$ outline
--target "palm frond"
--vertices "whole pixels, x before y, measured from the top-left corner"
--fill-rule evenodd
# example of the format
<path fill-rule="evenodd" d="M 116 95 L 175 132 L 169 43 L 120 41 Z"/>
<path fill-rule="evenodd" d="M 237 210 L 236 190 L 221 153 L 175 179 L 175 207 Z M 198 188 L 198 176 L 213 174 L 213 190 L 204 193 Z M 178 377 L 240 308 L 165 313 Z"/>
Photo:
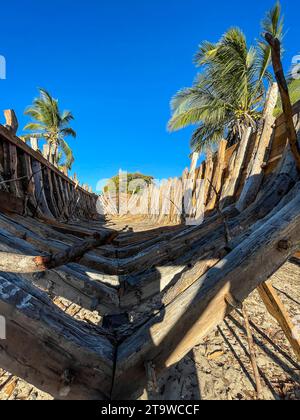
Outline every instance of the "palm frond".
<path fill-rule="evenodd" d="M 73 120 L 74 120 L 74 116 L 73 115 L 70 111 L 64 111 L 61 116 L 61 124 L 64 125 L 68 124 L 69 123 Z"/>
<path fill-rule="evenodd" d="M 191 147 L 193 152 L 197 152 L 201 153 L 216 144 L 220 141 L 220 139 L 224 137 L 224 126 L 215 127 L 217 126 L 211 126 L 202 124 L 193 132 L 191 140 Z"/>
<path fill-rule="evenodd" d="M 195 64 L 200 67 L 201 66 L 208 63 L 210 61 L 214 58 L 217 53 L 218 49 L 218 44 L 216 44 L 206 41 L 205 41 L 200 45 L 199 46 L 198 51 L 195 56 L 194 59 Z"/>
<path fill-rule="evenodd" d="M 73 153 L 67 142 L 65 140 L 61 140 L 60 142 L 60 146 L 64 154 L 65 158 L 65 162 L 63 166 L 68 167 L 66 168 L 71 169 L 74 162 L 74 158 Z"/>
<path fill-rule="evenodd" d="M 43 89 L 39 89 L 40 95 L 38 98 L 34 99 L 33 104 L 25 110 L 25 115 L 30 116 L 33 121 L 25 126 L 24 130 L 29 131 L 41 131 L 40 137 L 42 137 L 50 144 L 59 144 L 66 158 L 66 164 L 71 168 L 74 158 L 71 149 L 63 138 L 69 136 L 76 137 L 76 132 L 70 127 L 68 125 L 74 118 L 70 111 L 65 111 L 61 113 L 59 107 L 58 100 L 53 98 L 47 90 Z M 28 135 L 33 137 L 37 133 Z"/>
<path fill-rule="evenodd" d="M 206 41 L 201 44 L 195 57 L 195 63 L 200 68 L 200 72 L 192 87 L 180 90 L 171 101 L 172 116 L 167 126 L 171 132 L 192 125 L 199 125 L 192 137 L 192 147 L 200 150 L 208 145 L 218 141 L 224 136 L 231 137 L 235 141 L 239 140 L 245 127 L 251 127 L 256 128 L 257 122 L 261 117 L 266 94 L 266 85 L 273 80 L 269 68 L 271 57 L 271 52 L 264 43 L 260 42 L 256 46 L 248 47 L 246 37 L 242 30 L 236 27 L 231 27 L 216 44 Z M 267 15 L 262 25 L 264 30 L 270 32 L 281 40 L 283 31 L 283 20 L 281 16 L 281 9 L 279 1 Z"/>
<path fill-rule="evenodd" d="M 261 24 L 263 33 L 268 33 L 272 34 L 274 38 L 278 38 L 281 42 L 283 38 L 284 22 L 284 18 L 281 14 L 281 5 L 278 0 L 274 7 L 269 11 L 264 19 Z M 271 49 L 270 45 L 263 41 L 258 41 L 258 49 L 260 60 L 260 72 L 259 76 L 261 81 L 264 77 L 271 63 Z"/>
<path fill-rule="evenodd" d="M 37 123 L 30 123 L 28 124 L 24 127 L 25 132 L 26 131 L 43 131 L 45 130 L 45 126 L 43 124 Z"/>
<path fill-rule="evenodd" d="M 64 136 L 70 136 L 74 138 L 76 138 L 77 134 L 72 128 L 63 128 L 65 129 L 61 129 L 61 134 Z"/>

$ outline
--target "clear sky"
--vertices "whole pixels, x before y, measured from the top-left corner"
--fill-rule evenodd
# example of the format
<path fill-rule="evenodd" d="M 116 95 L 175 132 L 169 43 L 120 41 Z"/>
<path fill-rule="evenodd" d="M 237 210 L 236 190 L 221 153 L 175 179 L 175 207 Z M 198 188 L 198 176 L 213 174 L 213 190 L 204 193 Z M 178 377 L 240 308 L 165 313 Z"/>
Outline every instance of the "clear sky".
<path fill-rule="evenodd" d="M 245 32 L 250 43 L 259 36 L 260 22 L 267 10 L 274 4 L 274 0 L 228 1 L 173 0 L 11 0 L 1 3 L 0 52 L 7 59 L 7 80 L 0 80 L 0 109 L 14 108 L 19 118 L 21 133 L 27 119 L 23 115 L 24 108 L 31 103 L 37 92 L 37 87 L 43 87 L 49 90 L 54 97 L 59 98 L 61 107 L 71 110 L 77 118 L 73 125 L 78 134 L 78 139 L 70 140 L 76 159 L 74 168 L 81 182 L 87 183 L 95 187 L 98 180 L 112 176 L 119 170 L 138 171 L 161 178 L 179 175 L 188 164 L 190 128 L 174 134 L 167 133 L 166 126 L 170 113 L 169 102 L 172 95 L 180 88 L 191 85 L 196 73 L 192 59 L 199 43 L 204 40 L 217 41 L 229 26 L 240 26 Z M 286 20 L 285 65 L 288 70 L 293 56 L 300 53 L 299 0 L 281 0 Z"/>

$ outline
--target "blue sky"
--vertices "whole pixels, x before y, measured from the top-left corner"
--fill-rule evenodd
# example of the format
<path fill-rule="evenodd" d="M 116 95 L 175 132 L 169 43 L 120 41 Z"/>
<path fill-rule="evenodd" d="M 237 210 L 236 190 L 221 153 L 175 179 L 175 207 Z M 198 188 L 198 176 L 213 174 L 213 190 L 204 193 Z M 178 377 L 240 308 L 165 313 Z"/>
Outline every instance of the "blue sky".
<path fill-rule="evenodd" d="M 7 81 L 0 80 L 0 109 L 14 108 L 17 113 L 20 123 L 20 135 L 27 120 L 23 115 L 24 108 L 31 103 L 37 92 L 37 87 L 44 87 L 60 100 L 61 109 L 71 109 L 77 119 L 73 125 L 78 134 L 78 139 L 70 140 L 76 159 L 74 169 L 81 181 L 95 187 L 98 180 L 112 176 L 119 170 L 138 171 L 161 178 L 179 175 L 188 164 L 190 128 L 174 134 L 167 133 L 166 126 L 170 113 L 169 103 L 172 96 L 177 90 L 191 84 L 196 74 L 192 59 L 199 43 L 203 40 L 217 41 L 229 26 L 241 26 L 251 43 L 259 34 L 261 20 L 268 9 L 274 4 L 274 0 L 255 0 L 244 2 L 233 0 L 224 1 L 178 0 L 11 0 L 1 4 L 0 53 L 7 59 Z M 281 0 L 286 20 L 285 65 L 288 70 L 293 56 L 300 52 L 299 0 Z"/>

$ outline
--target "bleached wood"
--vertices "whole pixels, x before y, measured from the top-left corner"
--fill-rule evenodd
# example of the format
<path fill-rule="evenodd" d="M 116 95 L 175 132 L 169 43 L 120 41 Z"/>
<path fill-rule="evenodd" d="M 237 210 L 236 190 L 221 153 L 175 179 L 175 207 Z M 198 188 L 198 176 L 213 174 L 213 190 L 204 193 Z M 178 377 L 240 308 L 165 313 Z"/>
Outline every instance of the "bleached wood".
<path fill-rule="evenodd" d="M 209 211 L 215 209 L 218 196 L 222 187 L 222 183 L 225 166 L 225 158 L 226 150 L 228 142 L 225 140 L 221 140 L 216 160 L 214 176 L 213 175 L 212 184 L 213 188 L 211 190 L 210 201 L 209 199 L 208 203 L 205 209 Z"/>
<path fill-rule="evenodd" d="M 264 127 L 260 137 L 258 147 L 248 167 L 248 174 L 240 197 L 236 205 L 238 210 L 242 211 L 254 201 L 258 193 L 264 176 L 263 165 L 264 164 L 267 150 L 270 146 L 273 134 L 274 134 L 273 126 L 275 122 L 274 111 L 278 98 L 278 86 L 275 82 L 271 87 L 268 95 L 263 117 L 264 123 Z"/>

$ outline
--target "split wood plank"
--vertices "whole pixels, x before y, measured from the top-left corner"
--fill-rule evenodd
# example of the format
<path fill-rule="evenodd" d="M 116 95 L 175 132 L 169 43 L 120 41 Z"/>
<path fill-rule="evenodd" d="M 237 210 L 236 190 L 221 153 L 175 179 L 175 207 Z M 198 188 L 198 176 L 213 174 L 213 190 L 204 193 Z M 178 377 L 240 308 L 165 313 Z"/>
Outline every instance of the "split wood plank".
<path fill-rule="evenodd" d="M 254 201 L 258 193 L 264 177 L 263 165 L 265 161 L 267 151 L 270 147 L 274 133 L 273 126 L 275 122 L 274 111 L 278 98 L 278 87 L 277 83 L 274 83 L 269 90 L 263 116 L 263 122 L 264 126 L 262 132 L 258 132 L 256 136 L 260 136 L 257 149 L 254 151 L 252 159 L 249 164 L 247 177 L 240 197 L 236 205 L 239 211 L 242 211 Z"/>

